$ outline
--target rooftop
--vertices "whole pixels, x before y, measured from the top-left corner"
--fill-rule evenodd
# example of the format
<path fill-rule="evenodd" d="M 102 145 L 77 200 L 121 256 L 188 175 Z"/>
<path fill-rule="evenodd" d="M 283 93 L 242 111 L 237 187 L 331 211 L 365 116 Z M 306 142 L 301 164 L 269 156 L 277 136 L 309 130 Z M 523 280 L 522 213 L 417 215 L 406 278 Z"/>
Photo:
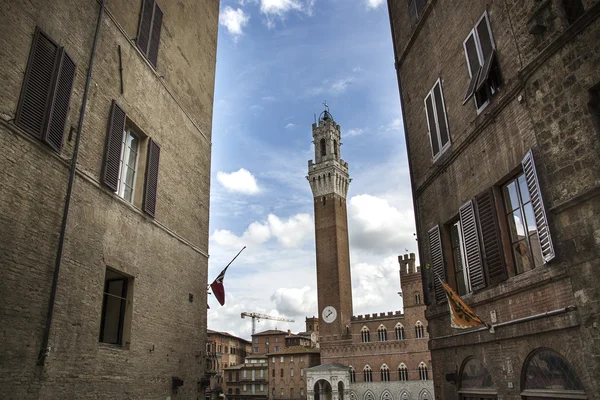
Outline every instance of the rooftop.
<path fill-rule="evenodd" d="M 285 348 L 282 350 L 277 352 L 269 353 L 268 356 L 283 355 L 290 354 L 301 354 L 312 353 L 316 354 L 320 353 L 320 349 L 316 348 L 310 348 L 298 346 L 294 346 L 294 347 Z"/>
<path fill-rule="evenodd" d="M 255 336 L 272 335 L 279 335 L 283 334 L 288 335 L 288 333 L 287 331 L 275 330 L 267 330 L 265 331 L 256 333 L 251 336 Z"/>
<path fill-rule="evenodd" d="M 235 336 L 227 332 L 216 331 L 209 329 L 207 329 L 207 333 L 210 334 L 215 334 L 224 336 L 236 339 L 237 340 L 245 342 L 248 344 L 251 344 L 251 341 L 248 340 L 240 337 Z"/>

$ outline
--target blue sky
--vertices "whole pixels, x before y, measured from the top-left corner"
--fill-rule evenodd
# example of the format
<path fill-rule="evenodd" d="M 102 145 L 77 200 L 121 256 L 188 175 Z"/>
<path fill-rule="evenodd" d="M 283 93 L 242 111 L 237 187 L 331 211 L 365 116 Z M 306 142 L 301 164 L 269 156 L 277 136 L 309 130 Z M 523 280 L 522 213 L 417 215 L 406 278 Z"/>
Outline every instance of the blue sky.
<path fill-rule="evenodd" d="M 249 338 L 251 321 L 239 319 L 242 311 L 294 318 L 296 323 L 261 321 L 257 329 L 290 329 L 295 332 L 304 330 L 304 317 L 317 314 L 315 255 L 312 194 L 306 179 L 308 160 L 313 159 L 311 124 L 327 103 L 342 132 L 341 156 L 349 165 L 352 181 L 348 195 L 348 209 L 353 287 L 354 314 L 401 310 L 397 255 L 416 251 L 410 187 L 388 15 L 384 0 L 221 0 L 213 124 L 209 281 L 213 279 L 242 246 L 248 246 L 225 275 L 226 305 L 222 308 L 211 295 L 209 299 L 208 327 Z"/>

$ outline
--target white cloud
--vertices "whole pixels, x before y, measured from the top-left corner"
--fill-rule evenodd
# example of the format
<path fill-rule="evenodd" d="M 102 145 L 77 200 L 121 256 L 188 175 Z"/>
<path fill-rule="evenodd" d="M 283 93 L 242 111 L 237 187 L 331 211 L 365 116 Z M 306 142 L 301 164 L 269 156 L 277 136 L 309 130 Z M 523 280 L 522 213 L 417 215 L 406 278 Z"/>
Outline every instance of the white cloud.
<path fill-rule="evenodd" d="M 398 119 L 395 119 L 389 124 L 385 127 L 385 130 L 388 131 L 399 131 L 403 129 L 402 123 L 401 119 L 397 118 Z"/>
<path fill-rule="evenodd" d="M 228 191 L 246 194 L 255 194 L 260 191 L 256 179 L 250 172 L 243 168 L 240 168 L 237 172 L 227 173 L 220 170 L 217 174 L 217 179 Z"/>
<path fill-rule="evenodd" d="M 266 16 L 265 24 L 270 30 L 276 27 L 275 19 L 278 18 L 281 20 L 285 19 L 286 14 L 293 11 L 298 12 L 302 12 L 309 16 L 312 16 L 315 0 L 260 0 L 260 12 Z"/>
<path fill-rule="evenodd" d="M 368 9 L 375 9 L 382 5 L 384 1 L 385 0 L 366 0 L 366 5 Z"/>
<path fill-rule="evenodd" d="M 294 288 L 278 288 L 271 297 L 271 299 L 275 304 L 276 309 L 281 313 L 290 317 L 298 316 L 302 317 L 311 314 L 317 307 L 317 294 L 315 290 L 308 286 L 304 286 L 302 289 Z"/>
<path fill-rule="evenodd" d="M 341 78 L 334 81 L 328 80 L 324 80 L 320 86 L 309 89 L 307 93 L 311 96 L 319 95 L 326 92 L 327 93 L 336 96 L 341 94 L 345 92 L 355 80 L 355 78 L 350 76 L 350 77 Z"/>
<path fill-rule="evenodd" d="M 219 16 L 219 23 L 225 26 L 230 35 L 232 35 L 236 42 L 239 38 L 239 37 L 243 35 L 243 29 L 248 23 L 250 18 L 240 7 L 234 10 L 231 6 L 226 6 Z"/>
<path fill-rule="evenodd" d="M 399 264 L 396 256 L 389 256 L 377 263 L 371 263 L 361 262 L 353 264 L 352 273 L 353 301 L 354 315 L 377 312 L 402 310 L 402 301 L 398 294 L 400 290 L 399 275 Z"/>
<path fill-rule="evenodd" d="M 261 100 L 266 101 L 274 101 L 277 99 L 273 96 L 265 96 L 261 98 L 263 99 Z"/>
<path fill-rule="evenodd" d="M 286 129 L 290 129 L 296 126 L 296 125 L 292 123 L 288 123 L 285 127 Z"/>
<path fill-rule="evenodd" d="M 358 136 L 364 133 L 366 131 L 360 128 L 356 128 L 354 129 L 350 129 L 344 132 L 342 132 L 342 136 L 345 137 L 349 137 Z"/>
<path fill-rule="evenodd" d="M 334 81 L 331 85 L 331 90 L 332 94 L 339 94 L 344 92 L 354 80 L 354 78 L 350 77 L 346 77 L 348 78 L 344 78 Z"/>
<path fill-rule="evenodd" d="M 267 217 L 272 235 L 278 238 L 279 243 L 285 247 L 297 247 L 314 234 L 314 227 L 312 217 L 308 214 L 298 214 L 291 217 L 285 222 L 280 220 L 277 216 L 271 214 Z"/>

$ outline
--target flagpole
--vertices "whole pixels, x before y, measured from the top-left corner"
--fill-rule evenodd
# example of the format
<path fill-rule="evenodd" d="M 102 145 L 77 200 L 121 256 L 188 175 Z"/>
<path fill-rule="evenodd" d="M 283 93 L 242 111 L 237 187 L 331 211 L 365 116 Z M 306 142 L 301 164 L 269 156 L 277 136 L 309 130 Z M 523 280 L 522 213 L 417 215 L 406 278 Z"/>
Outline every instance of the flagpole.
<path fill-rule="evenodd" d="M 241 253 L 246 247 L 245 245 L 236 255 L 227 265 L 224 269 L 223 271 L 226 271 L 227 269 L 233 262 Z M 209 290 L 210 286 L 210 284 L 207 284 L 207 291 Z"/>

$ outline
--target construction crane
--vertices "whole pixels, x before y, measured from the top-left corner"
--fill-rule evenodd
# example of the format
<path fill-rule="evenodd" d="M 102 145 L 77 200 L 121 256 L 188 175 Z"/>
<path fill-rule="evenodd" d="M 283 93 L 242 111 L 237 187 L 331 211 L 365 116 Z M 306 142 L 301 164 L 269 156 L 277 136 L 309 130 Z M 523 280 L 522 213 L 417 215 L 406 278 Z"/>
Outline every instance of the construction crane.
<path fill-rule="evenodd" d="M 250 317 L 252 318 L 252 335 L 256 334 L 255 333 L 256 323 L 257 320 L 264 319 L 280 321 L 289 322 L 296 322 L 292 319 L 289 319 L 280 317 L 276 317 L 263 314 L 255 313 L 242 312 L 241 314 L 241 318 Z"/>

